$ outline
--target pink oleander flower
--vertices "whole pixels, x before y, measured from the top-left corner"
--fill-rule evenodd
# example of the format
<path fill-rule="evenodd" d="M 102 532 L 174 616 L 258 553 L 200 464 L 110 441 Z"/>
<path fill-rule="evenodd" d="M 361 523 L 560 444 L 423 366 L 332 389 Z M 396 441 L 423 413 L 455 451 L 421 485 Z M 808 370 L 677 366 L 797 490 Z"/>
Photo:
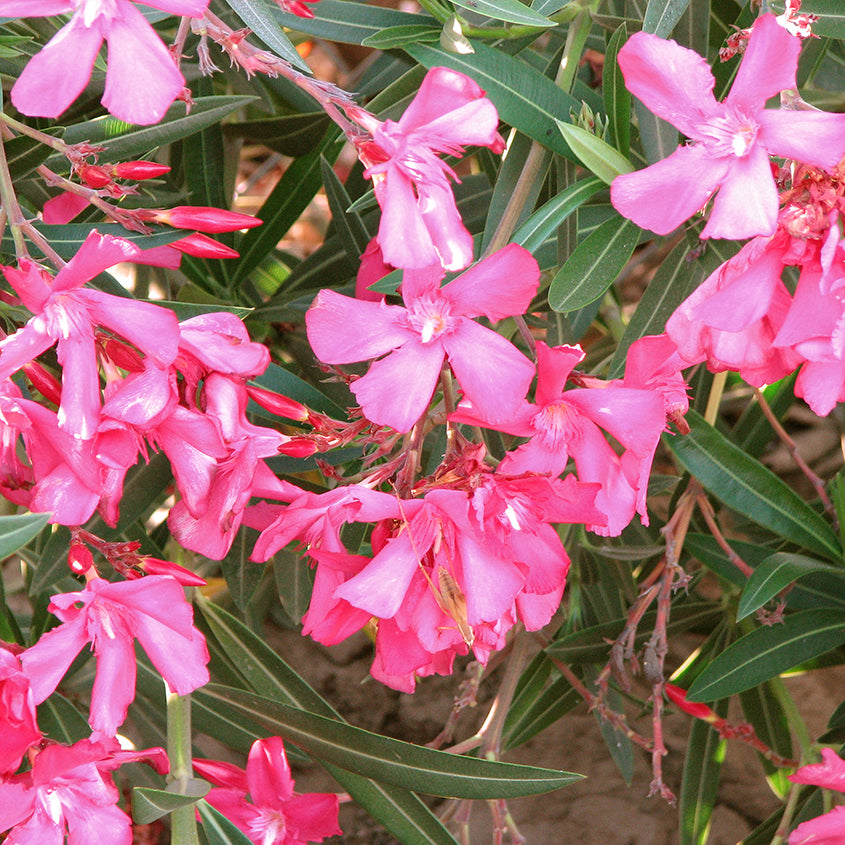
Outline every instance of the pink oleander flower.
<path fill-rule="evenodd" d="M 482 425 L 530 439 L 506 455 L 499 466 L 499 472 L 511 475 L 534 473 L 556 477 L 562 473 L 570 457 L 574 460 L 579 481 L 601 485 L 594 505 L 606 518 L 606 522 L 587 526 L 601 535 L 617 536 L 637 511 L 647 525 L 646 494 L 652 459 L 665 423 L 664 401 L 660 392 L 597 382 L 597 387 L 564 390 L 573 368 L 585 357 L 580 347 L 562 346 L 551 348 L 541 342 L 537 343 L 538 376 L 535 403 L 523 401 L 518 410 L 505 420 L 493 423 L 472 402 L 462 401 L 452 419 L 458 422 Z M 618 456 L 600 429 L 611 434 L 625 450 Z"/>
<path fill-rule="evenodd" d="M 443 363 L 447 358 L 467 398 L 492 421 L 504 421 L 516 410 L 526 393 L 534 372 L 533 364 L 506 339 L 470 318 L 483 315 L 494 321 L 526 311 L 538 287 L 539 270 L 535 259 L 523 248 L 511 243 L 441 288 L 442 270 L 439 265 L 405 273 L 401 291 L 407 307 L 358 300 L 322 289 L 306 315 L 307 336 L 318 358 L 328 364 L 345 364 L 378 357 L 365 376 L 355 381 L 351 388 L 368 420 L 406 433 L 426 410 L 435 390 Z"/>
<path fill-rule="evenodd" d="M 55 118 L 62 114 L 80 94 L 88 82 L 103 40 L 108 43 L 108 63 L 102 104 L 115 116 L 130 124 L 156 124 L 186 84 L 169 51 L 136 6 L 127 0 L 0 0 L 0 15 L 12 17 L 34 17 L 71 14 L 71 19 L 28 64 L 12 89 L 11 99 L 17 109 L 27 115 Z M 204 15 L 209 0 L 145 0 L 145 4 L 173 14 L 196 17 Z"/>
<path fill-rule="evenodd" d="M 616 177 L 611 187 L 611 200 L 619 212 L 641 226 L 666 235 L 701 208 L 718 188 L 710 218 L 701 236 L 737 239 L 775 233 L 778 209 L 778 193 L 769 163 L 770 154 L 832 170 L 845 153 L 845 116 L 805 110 L 764 109 L 766 101 L 780 92 L 794 89 L 800 41 L 778 25 L 774 15 L 768 13 L 757 20 L 730 93 L 721 104 L 713 96 L 714 78 L 705 60 L 693 51 L 646 33 L 634 33 L 618 55 L 628 89 L 657 115 L 675 125 L 692 143 L 680 147 L 667 158 L 640 171 Z"/>
<path fill-rule="evenodd" d="M 705 360 L 713 372 L 738 371 L 744 380 L 755 386 L 771 383 L 786 376 L 798 366 L 801 359 L 787 348 L 774 348 L 773 342 L 786 317 L 792 300 L 781 278 L 792 240 L 780 231 L 772 238 L 756 238 L 748 243 L 733 257 L 719 267 L 677 308 L 666 323 L 666 333 L 676 345 L 681 356 L 688 366 Z"/>
<path fill-rule="evenodd" d="M 18 658 L 12 648 L 16 648 L 0 641 L 0 776 L 14 772 L 19 766 L 27 750 L 41 739 L 41 733 L 38 728 L 34 701 L 30 686 L 29 677 L 23 672 Z"/>
<path fill-rule="evenodd" d="M 484 91 L 470 78 L 448 68 L 436 67 L 428 72 L 414 99 L 398 122 L 388 120 L 383 123 L 365 113 L 360 116 L 362 125 L 371 132 L 372 139 L 358 143 L 359 156 L 366 167 L 365 176 L 373 179 L 376 198 L 382 210 L 378 239 L 386 263 L 402 268 L 419 269 L 438 263 L 448 270 L 458 270 L 467 266 L 473 258 L 472 237 L 463 225 L 449 183 L 456 175 L 437 155 L 460 155 L 467 144 L 487 146 L 499 153 L 504 149 L 504 141 L 497 132 L 498 116 L 495 107 L 484 95 Z"/>
<path fill-rule="evenodd" d="M 798 825 L 789 836 L 789 845 L 843 845 L 845 841 L 845 806 L 838 806 L 829 812 Z M 805 765 L 788 778 L 794 783 L 815 785 L 845 793 L 845 763 L 831 748 L 823 748 L 822 753 L 823 763 Z"/>
<path fill-rule="evenodd" d="M 164 749 L 156 748 L 135 752 L 121 751 L 116 741 L 87 739 L 70 746 L 49 745 L 35 755 L 30 770 L 11 777 L 0 783 L 0 832 L 9 831 L 4 841 L 9 845 L 62 845 L 66 840 L 69 845 L 90 845 L 93 841 L 112 845 L 131 845 L 133 838 L 131 819 L 116 806 L 120 795 L 109 773 L 124 763 L 144 761 L 150 763 L 160 774 L 169 771 Z"/>
<path fill-rule="evenodd" d="M 253 742 L 245 771 L 229 763 L 201 759 L 192 761 L 198 774 L 215 785 L 204 799 L 233 823 L 256 845 L 304 845 L 343 833 L 338 826 L 338 796 L 331 793 L 317 793 L 301 794 L 296 792 L 281 737 L 275 736 Z"/>
<path fill-rule="evenodd" d="M 70 665 L 86 643 L 91 642 L 97 661 L 97 670 L 92 692 L 89 722 L 94 730 L 104 736 L 113 736 L 124 721 L 135 692 L 136 666 L 134 643 L 136 637 L 171 689 L 182 696 L 209 682 L 207 666 L 209 656 L 204 637 L 193 625 L 193 613 L 179 583 L 169 576 L 148 575 L 141 579 L 112 583 L 96 577 L 89 581 L 83 591 L 53 595 L 49 609 L 65 623 L 45 634 L 20 657 L 25 671 L 30 676 L 35 703 L 43 702 L 56 688 Z"/>
<path fill-rule="evenodd" d="M 58 417 L 60 427 L 79 439 L 90 439 L 96 433 L 101 405 L 100 385 L 95 338 L 95 329 L 101 325 L 124 338 L 161 366 L 168 366 L 176 357 L 179 340 L 178 323 L 173 312 L 159 306 L 105 293 L 83 285 L 102 271 L 120 262 L 134 259 L 143 252 L 127 241 L 92 231 L 73 258 L 53 279 L 37 265 L 23 260 L 20 268 L 2 267 L 3 273 L 26 307 L 36 315 L 24 326 L 0 342 L 0 379 L 7 377 L 56 343 L 59 362 L 62 366 L 62 397 Z"/>

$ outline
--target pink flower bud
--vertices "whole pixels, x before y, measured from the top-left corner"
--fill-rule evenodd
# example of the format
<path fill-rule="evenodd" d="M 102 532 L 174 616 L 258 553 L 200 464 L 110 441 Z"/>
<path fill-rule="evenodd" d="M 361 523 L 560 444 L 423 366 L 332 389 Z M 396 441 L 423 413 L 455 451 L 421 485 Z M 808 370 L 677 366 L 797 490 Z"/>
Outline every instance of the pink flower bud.
<path fill-rule="evenodd" d="M 119 163 L 111 168 L 111 175 L 116 178 L 143 180 L 158 177 L 170 171 L 171 167 L 156 162 L 146 161 L 133 161 Z"/>
<path fill-rule="evenodd" d="M 239 257 L 239 253 L 233 249 L 205 235 L 195 233 L 186 237 L 170 243 L 168 246 L 172 247 L 183 253 L 197 257 L 222 259 Z"/>
<path fill-rule="evenodd" d="M 287 419 L 302 421 L 307 421 L 309 417 L 309 410 L 299 402 L 277 393 L 252 385 L 247 384 L 247 391 L 250 397 L 264 409 Z"/>
<path fill-rule="evenodd" d="M 128 345 L 111 337 L 100 336 L 98 339 L 105 354 L 113 363 L 125 370 L 132 372 L 140 372 L 144 370 L 144 361 L 141 355 L 134 349 Z"/>
<path fill-rule="evenodd" d="M 694 717 L 712 724 L 724 722 L 710 707 L 704 704 L 689 702 L 686 699 L 686 690 L 669 683 L 665 683 L 664 688 L 665 692 L 670 701 L 686 713 Z"/>
<path fill-rule="evenodd" d="M 61 404 L 61 385 L 57 378 L 44 367 L 40 364 L 34 361 L 30 361 L 23 365 L 23 369 L 35 388 L 49 401 L 57 405 Z"/>
<path fill-rule="evenodd" d="M 81 164 L 76 168 L 76 172 L 85 184 L 92 188 L 100 189 L 110 184 L 112 179 L 108 172 L 100 166 L 94 165 Z"/>
<path fill-rule="evenodd" d="M 317 444 L 313 441 L 303 437 L 292 438 L 292 439 L 279 447 L 279 452 L 291 457 L 304 458 L 314 454 L 320 450 Z"/>
<path fill-rule="evenodd" d="M 68 563 L 71 570 L 74 574 L 83 575 L 94 568 L 94 563 L 92 553 L 85 544 L 76 542 L 70 545 L 68 556 Z"/>
<path fill-rule="evenodd" d="M 142 557 L 137 566 L 149 575 L 167 575 L 172 577 L 184 586 L 204 586 L 208 583 L 203 579 L 191 571 L 177 564 L 167 561 L 150 557 Z"/>
<path fill-rule="evenodd" d="M 205 232 L 216 233 L 233 231 L 255 227 L 260 225 L 264 222 L 253 216 L 211 207 L 178 206 L 172 209 L 156 211 L 152 219 L 156 222 L 172 226 L 176 228 L 195 229 Z"/>

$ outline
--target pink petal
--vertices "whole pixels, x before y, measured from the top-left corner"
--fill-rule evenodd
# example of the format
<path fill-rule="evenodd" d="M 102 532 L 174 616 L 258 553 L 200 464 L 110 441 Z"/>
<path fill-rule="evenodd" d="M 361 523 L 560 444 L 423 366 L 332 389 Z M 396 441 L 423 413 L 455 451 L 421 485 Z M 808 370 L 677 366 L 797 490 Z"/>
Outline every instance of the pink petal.
<path fill-rule="evenodd" d="M 668 234 L 703 207 L 728 172 L 730 159 L 713 159 L 702 144 L 680 147 L 668 157 L 642 170 L 616 177 L 611 186 L 611 201 L 618 212 L 638 225 L 662 235 Z M 692 180 L 689 174 L 696 174 Z"/>
<path fill-rule="evenodd" d="M 84 26 L 81 15 L 76 14 L 26 66 L 12 89 L 11 99 L 17 109 L 27 115 L 56 118 L 63 113 L 85 88 L 103 38 L 97 26 L 91 28 Z"/>
<path fill-rule="evenodd" d="M 63 224 L 68 223 L 89 206 L 89 201 L 84 197 L 68 192 L 64 192 L 59 195 L 45 202 L 42 211 L 42 219 L 47 224 Z"/>
<path fill-rule="evenodd" d="M 145 4 L 157 8 L 175 15 L 181 15 L 191 17 L 201 17 L 207 9 L 209 0 L 145 0 Z"/>
<path fill-rule="evenodd" d="M 402 345 L 415 336 L 410 330 L 399 325 L 399 320 L 405 313 L 405 309 L 380 302 L 361 301 L 326 289 L 320 291 L 306 314 L 306 324 L 308 339 L 317 357 L 326 363 L 343 364 L 366 360 L 380 356 Z"/>
<path fill-rule="evenodd" d="M 825 748 L 821 750 L 822 762 L 803 766 L 793 774 L 789 776 L 789 780 L 797 784 L 809 784 L 836 790 L 840 792 L 845 792 L 845 762 L 832 748 Z"/>
<path fill-rule="evenodd" d="M 537 368 L 538 372 L 536 396 L 537 405 L 542 407 L 561 398 L 567 381 L 572 371 L 584 359 L 584 351 L 578 346 L 571 346 L 563 345 L 550 348 L 540 340 L 537 344 Z"/>
<path fill-rule="evenodd" d="M 396 267 L 416 269 L 438 264 L 440 260 L 420 210 L 412 181 L 394 165 L 389 165 L 383 175 L 374 174 L 376 196 L 382 211 L 378 234 L 378 238 L 385 262 Z"/>
<path fill-rule="evenodd" d="M 311 793 L 309 794 L 295 795 L 285 803 L 284 810 L 286 822 L 295 833 L 296 839 L 306 842 L 319 842 L 330 836 L 340 835 L 342 832 L 338 825 L 338 796 L 330 793 Z"/>
<path fill-rule="evenodd" d="M 136 665 L 133 637 L 123 636 L 119 630 L 111 637 L 106 637 L 102 631 L 95 646 L 97 657 L 97 669 L 92 692 L 89 722 L 94 729 L 108 736 L 114 736 L 125 720 L 129 705 L 135 697 Z"/>
<path fill-rule="evenodd" d="M 88 641 L 84 618 L 80 616 L 42 635 L 36 644 L 21 654 L 21 663 L 25 672 L 29 677 L 34 700 L 37 705 L 47 699 L 57 687 L 70 665 Z"/>
<path fill-rule="evenodd" d="M 778 193 L 771 171 L 768 156 L 760 144 L 755 144 L 746 156 L 733 158 L 727 174 L 715 199 L 710 218 L 702 233 L 701 238 L 712 237 L 734 239 L 772 235 L 776 229 L 778 206 Z"/>
<path fill-rule="evenodd" d="M 466 318 L 459 318 L 460 324 L 456 330 L 442 336 L 450 364 L 464 392 L 478 413 L 492 423 L 509 418 L 521 405 L 534 375 L 534 364 L 502 336 Z"/>
<path fill-rule="evenodd" d="M 761 110 L 767 100 L 782 91 L 794 88 L 799 54 L 801 49 L 801 40 L 791 35 L 777 23 L 775 15 L 767 13 L 756 20 L 745 52 L 730 92 L 724 103 L 754 112 Z"/>
<path fill-rule="evenodd" d="M 373 363 L 367 374 L 353 383 L 351 388 L 366 417 L 373 422 L 391 427 L 401 432 L 408 432 L 426 410 L 434 393 L 444 358 L 444 349 L 437 341 L 427 344 L 412 340 L 382 359 Z"/>
<path fill-rule="evenodd" d="M 568 449 L 559 447 L 552 448 L 544 441 L 543 432 L 539 432 L 528 441 L 506 454 L 500 466 L 500 471 L 512 475 L 518 475 L 524 473 L 535 473 L 555 477 L 560 475 L 566 467 L 569 456 Z"/>
<path fill-rule="evenodd" d="M 473 238 L 463 224 L 451 187 L 437 182 L 421 180 L 416 184 L 418 196 L 418 206 L 423 222 L 443 268 L 450 271 L 460 270 L 470 264 L 473 258 Z"/>
<path fill-rule="evenodd" d="M 53 345 L 54 340 L 30 322 L 19 329 L 13 334 L 0 341 L 0 379 L 5 379 Z"/>
<path fill-rule="evenodd" d="M 508 610 L 517 594 L 524 587 L 525 576 L 511 560 L 506 561 L 495 554 L 493 549 L 487 548 L 480 538 L 473 537 L 467 530 L 460 530 L 457 536 L 457 540 L 463 577 L 462 582 L 467 600 L 467 620 L 471 627 L 485 621 L 495 622 Z"/>
<path fill-rule="evenodd" d="M 628 90 L 643 102 L 654 114 L 671 123 L 692 139 L 699 137 L 695 126 L 718 113 L 719 107 L 712 93 L 715 81 L 707 61 L 698 54 L 671 41 L 664 40 L 654 35 L 640 32 L 633 35 L 619 52 L 618 58 Z"/>
<path fill-rule="evenodd" d="M 232 764 L 220 761 L 200 759 L 192 759 L 192 767 L 205 779 L 216 786 L 240 791 L 243 795 L 249 790 L 245 771 Z"/>
<path fill-rule="evenodd" d="M 116 117 L 130 123 L 146 125 L 158 122 L 185 85 L 185 81 L 168 50 L 135 6 L 123 0 L 116 0 L 119 4 L 119 15 L 111 20 L 106 36 L 109 47 L 105 90 L 102 103 Z"/>
<path fill-rule="evenodd" d="M 405 133 L 409 133 L 452 111 L 459 109 L 470 102 L 484 96 L 484 91 L 470 77 L 444 67 L 435 67 L 428 71 L 416 95 L 401 117 L 399 125 Z"/>
<path fill-rule="evenodd" d="M 481 261 L 444 287 L 443 295 L 453 303 L 454 312 L 471 317 L 483 315 L 492 321 L 497 321 L 506 317 L 525 313 L 536 293 L 539 281 L 539 267 L 532 255 L 522 247 L 512 243 Z"/>
<path fill-rule="evenodd" d="M 59 271 L 52 285 L 53 292 L 70 290 L 80 287 L 103 271 L 121 262 L 131 261 L 141 251 L 129 241 L 108 235 L 100 235 L 96 230 L 92 230 L 77 252 L 64 268 Z"/>
<path fill-rule="evenodd" d="M 69 0 L 0 0 L 0 16 L 9 17 L 34 17 L 58 15 L 72 12 L 76 6 Z"/>
<path fill-rule="evenodd" d="M 281 810 L 284 803 L 292 797 L 294 784 L 286 756 L 282 739 L 276 735 L 253 743 L 249 753 L 246 771 L 251 801 L 257 807 Z"/>
<path fill-rule="evenodd" d="M 101 403 L 99 377 L 93 334 L 90 330 L 86 334 L 80 333 L 60 340 L 58 346 L 58 359 L 62 367 L 62 401 L 58 413 L 58 426 L 76 438 L 87 440 L 94 436 L 99 422 Z"/>
<path fill-rule="evenodd" d="M 790 835 L 788 841 L 789 845 L 845 845 L 845 806 L 837 806 L 827 813 L 800 824 Z"/>
<path fill-rule="evenodd" d="M 769 109 L 760 112 L 757 118 L 760 128 L 758 140 L 772 155 L 792 159 L 831 171 L 845 154 L 845 115 L 813 111 L 792 111 L 781 109 Z"/>
<path fill-rule="evenodd" d="M 827 416 L 845 396 L 845 365 L 840 361 L 828 363 L 817 363 L 813 361 L 805 363 L 802 367 L 795 385 L 795 394 L 805 400 L 815 414 L 821 417 Z"/>

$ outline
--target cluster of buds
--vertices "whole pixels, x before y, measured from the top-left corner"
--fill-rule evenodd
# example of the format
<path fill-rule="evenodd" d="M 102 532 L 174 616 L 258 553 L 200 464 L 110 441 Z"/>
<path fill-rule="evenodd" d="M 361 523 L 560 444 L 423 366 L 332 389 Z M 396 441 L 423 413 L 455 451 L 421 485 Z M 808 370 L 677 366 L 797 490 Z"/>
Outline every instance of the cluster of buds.
<path fill-rule="evenodd" d="M 802 39 L 818 37 L 812 33 L 812 24 L 818 21 L 818 15 L 800 12 L 802 0 L 786 0 L 785 11 L 776 18 L 777 22 L 792 35 Z M 744 53 L 751 33 L 751 28 L 737 30 L 726 39 L 725 46 L 719 50 L 719 57 L 722 62 L 727 61 L 735 55 Z"/>
<path fill-rule="evenodd" d="M 119 198 L 125 195 L 137 193 L 136 187 L 120 185 L 114 180 L 119 179 L 145 180 L 159 177 L 171 171 L 169 166 L 155 162 L 142 160 L 138 161 L 123 162 L 113 165 L 102 165 L 83 162 L 74 165 L 74 172 L 88 187 L 103 191 L 113 198 Z"/>

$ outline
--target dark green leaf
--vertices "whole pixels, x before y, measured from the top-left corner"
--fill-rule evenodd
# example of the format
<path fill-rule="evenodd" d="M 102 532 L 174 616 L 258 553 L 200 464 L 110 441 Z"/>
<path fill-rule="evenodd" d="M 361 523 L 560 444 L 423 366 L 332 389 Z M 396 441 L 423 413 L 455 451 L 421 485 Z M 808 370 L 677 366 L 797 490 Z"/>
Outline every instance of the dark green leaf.
<path fill-rule="evenodd" d="M 318 390 L 278 364 L 271 363 L 265 372 L 253 381 L 260 386 L 302 403 L 315 410 L 338 419 L 344 418 L 345 414 L 344 410 Z M 272 420 L 277 420 L 278 416 L 265 411 L 253 403 L 249 407 L 257 414 Z"/>
<path fill-rule="evenodd" d="M 15 515 L 0 516 L 0 560 L 7 558 L 31 541 L 43 528 L 48 523 L 51 513 L 23 513 Z"/>
<path fill-rule="evenodd" d="M 512 797 L 549 792 L 580 779 L 582 775 L 453 755 L 388 738 L 327 718 L 293 708 L 264 697 L 234 689 L 211 684 L 195 692 L 193 696 L 215 710 L 222 718 L 246 720 L 263 726 L 273 734 L 280 734 L 315 758 L 367 777 L 426 794 L 475 799 Z"/>
<path fill-rule="evenodd" d="M 632 172 L 633 167 L 628 159 L 612 146 L 591 132 L 577 125 L 557 120 L 556 124 L 564 139 L 578 159 L 584 166 L 609 186 L 618 175 Z"/>
<path fill-rule="evenodd" d="M 758 738 L 775 753 L 786 759 L 792 758 L 793 747 L 789 721 L 771 681 L 742 692 L 739 696 L 745 718 L 752 726 Z M 783 769 L 776 766 L 760 754 L 760 758 L 770 785 L 784 799 L 791 786 Z"/>
<path fill-rule="evenodd" d="M 13 180 L 21 180 L 27 177 L 35 168 L 44 163 L 53 150 L 49 146 L 34 139 L 24 136 L 19 136 L 3 142 L 9 170 Z M 61 134 L 61 132 L 57 133 L 51 132 L 50 134 Z"/>
<path fill-rule="evenodd" d="M 342 242 L 350 259 L 356 262 L 361 257 L 370 241 L 370 237 L 359 215 L 355 212 L 348 211 L 351 200 L 344 186 L 334 171 L 333 166 L 323 157 L 321 163 L 321 172 L 323 183 L 336 231 Z"/>
<path fill-rule="evenodd" d="M 845 642 L 845 611 L 826 609 L 801 611 L 787 616 L 783 623 L 756 629 L 731 645 L 710 663 L 688 690 L 687 698 L 691 701 L 711 701 L 738 693 L 779 675 L 803 662 L 819 656 Z"/>
<path fill-rule="evenodd" d="M 819 20 L 812 25 L 813 32 L 817 35 L 840 39 L 845 39 L 845 8 L 840 0 L 804 0 L 801 9 L 802 14 L 814 14 L 819 16 Z M 781 1 L 779 11 L 783 11 L 783 5 Z"/>
<path fill-rule="evenodd" d="M 549 28 L 557 25 L 518 0 L 454 0 L 454 5 L 472 12 L 489 17 L 495 20 L 542 28 Z"/>
<path fill-rule="evenodd" d="M 591 234 L 581 242 L 551 282 L 549 290 L 549 305 L 554 311 L 568 313 L 584 306 L 601 297 L 614 281 L 630 258 L 641 234 L 640 228 L 630 221 L 617 215 L 602 224 Z"/>
<path fill-rule="evenodd" d="M 608 43 L 603 66 L 603 92 L 605 108 L 611 135 L 616 147 L 627 158 L 630 151 L 631 96 L 627 89 L 617 59 L 618 51 L 627 40 L 627 26 L 623 23 L 616 30 Z"/>
<path fill-rule="evenodd" d="M 330 119 L 323 111 L 275 116 L 270 118 L 228 123 L 223 126 L 223 133 L 228 138 L 242 138 L 250 141 L 262 143 L 274 150 L 292 157 L 299 157 L 312 151 L 324 135 Z"/>
<path fill-rule="evenodd" d="M 206 801 L 202 800 L 197 804 L 197 808 L 204 833 L 209 845 L 253 845 L 252 841 L 236 826 Z"/>
<path fill-rule="evenodd" d="M 364 39 L 363 46 L 384 50 L 393 49 L 414 43 L 439 42 L 442 26 L 438 24 L 416 24 L 390 27 Z"/>
<path fill-rule="evenodd" d="M 58 693 L 54 693 L 37 707 L 37 723 L 44 736 L 58 742 L 70 745 L 78 741 L 90 737 L 91 729 L 85 717 L 73 704 Z"/>
<path fill-rule="evenodd" d="M 845 571 L 802 555 L 787 553 L 775 553 L 756 566 L 740 596 L 737 612 L 737 620 L 743 619 L 768 602 L 796 580 L 806 575 L 821 571 L 845 579 Z"/>
<path fill-rule="evenodd" d="M 206 795 L 211 787 L 206 781 L 194 779 L 187 785 L 186 794 L 164 790 L 141 787 L 137 787 L 133 790 L 132 813 L 135 822 L 139 824 L 148 824 L 180 808 L 195 804 Z"/>
<path fill-rule="evenodd" d="M 313 584 L 311 570 L 306 559 L 292 551 L 282 550 L 273 557 L 272 564 L 274 577 L 279 598 L 285 610 L 293 621 L 298 623 L 307 610 L 310 603 Z"/>
<path fill-rule="evenodd" d="M 664 441 L 685 468 L 706 488 L 722 502 L 755 522 L 812 551 L 834 560 L 841 560 L 842 552 L 837 539 L 830 526 L 791 489 L 768 469 L 738 448 L 691 409 L 686 417 L 691 429 L 689 434 L 682 436 L 664 436 Z"/>
<path fill-rule="evenodd" d="M 634 104 L 641 141 L 648 163 L 653 164 L 669 156 L 678 147 L 678 130 L 671 124 L 659 118 L 646 108 L 642 102 L 635 98 Z"/>

